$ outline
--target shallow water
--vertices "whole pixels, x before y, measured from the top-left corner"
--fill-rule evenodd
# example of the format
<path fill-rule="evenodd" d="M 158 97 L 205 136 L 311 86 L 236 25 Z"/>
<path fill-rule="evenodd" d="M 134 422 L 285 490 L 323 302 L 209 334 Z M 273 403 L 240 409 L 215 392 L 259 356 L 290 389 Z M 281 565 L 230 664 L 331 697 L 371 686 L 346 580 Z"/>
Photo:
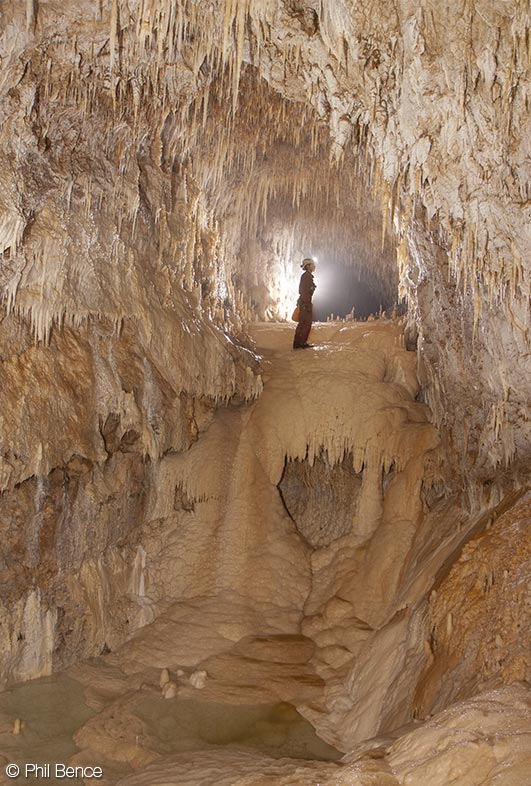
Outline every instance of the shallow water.
<path fill-rule="evenodd" d="M 24 767 L 27 763 L 43 764 L 67 763 L 70 756 L 78 750 L 73 740 L 73 733 L 95 713 L 85 704 L 82 686 L 64 675 L 55 675 L 20 684 L 0 693 L 0 755 L 8 761 Z M 13 734 L 14 723 L 18 718 L 24 723 L 20 734 Z M 0 773 L 0 782 L 4 782 L 5 768 L 3 764 Z M 28 782 L 21 774 L 18 782 Z"/>
<path fill-rule="evenodd" d="M 286 703 L 248 705 L 219 703 L 188 699 L 166 700 L 159 696 L 143 696 L 134 711 L 144 726 L 144 740 L 151 750 L 164 754 L 224 747 L 254 750 L 271 756 L 331 761 L 339 759 L 343 755 L 318 737 L 310 723 L 299 714 L 293 705 Z M 66 763 L 78 749 L 73 740 L 74 733 L 96 713 L 85 704 L 82 685 L 64 675 L 54 675 L 18 685 L 0 693 L 0 784 L 17 783 L 58 782 L 54 776 L 54 763 Z M 50 775 L 32 772 L 26 779 L 24 769 L 27 763 L 41 766 L 50 765 Z M 8 762 L 21 766 L 21 774 L 18 779 L 7 779 L 5 768 Z M 12 732 L 17 719 L 24 723 L 19 735 Z M 83 782 L 68 778 L 70 785 Z"/>
<path fill-rule="evenodd" d="M 184 699 L 166 700 L 156 697 L 147 697 L 138 704 L 134 713 L 144 722 L 151 748 L 163 754 L 183 752 L 214 746 L 226 746 L 253 749 L 274 757 L 287 757 L 304 759 L 337 760 L 343 755 L 319 738 L 311 724 L 300 715 L 292 705 L 287 703 L 248 705 L 234 705 Z"/>

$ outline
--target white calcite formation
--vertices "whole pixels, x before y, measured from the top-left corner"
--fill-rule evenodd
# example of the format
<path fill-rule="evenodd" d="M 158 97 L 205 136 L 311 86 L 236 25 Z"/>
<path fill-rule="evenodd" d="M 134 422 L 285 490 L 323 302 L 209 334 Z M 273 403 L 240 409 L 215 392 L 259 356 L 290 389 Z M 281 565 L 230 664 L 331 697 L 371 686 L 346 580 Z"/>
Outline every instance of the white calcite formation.
<path fill-rule="evenodd" d="M 423 727 L 403 734 L 393 743 L 373 749 L 372 754 L 362 754 L 343 764 L 303 763 L 288 759 L 276 760 L 269 758 L 229 752 L 190 754 L 167 757 L 164 762 L 151 764 L 139 773 L 119 781 L 126 786 L 141 786 L 161 782 L 183 786 L 208 786 L 214 782 L 226 786 L 338 786 L 426 786 L 447 786 L 452 783 L 481 786 L 486 783 L 504 786 L 528 786 L 531 757 L 528 739 L 531 730 L 529 691 L 515 688 L 484 695 L 471 702 L 459 704 L 435 717 Z"/>
<path fill-rule="evenodd" d="M 366 786 L 528 786 L 531 769 L 529 599 L 530 574 L 528 472 L 531 455 L 529 317 L 530 283 L 530 5 L 528 0 L 353 2 L 349 0 L 3 0 L 0 13 L 0 685 L 5 686 L 69 668 L 75 683 L 57 682 L 57 696 L 73 696 L 80 711 L 53 741 L 76 764 L 105 763 L 107 783 L 196 785 L 362 784 Z M 324 324 L 314 330 L 315 349 L 292 352 L 292 327 L 282 323 L 294 306 L 301 257 L 324 256 L 317 293 L 326 288 L 326 262 L 347 271 L 388 312 L 403 298 L 404 319 Z M 24 718 L 45 696 L 38 682 L 31 699 L 0 698 L 0 762 L 29 751 L 36 732 Z"/>
<path fill-rule="evenodd" d="M 360 249 L 354 264 L 386 285 L 391 276 L 390 256 L 377 253 L 378 235 L 396 227 L 400 292 L 408 297 L 421 338 L 427 386 L 438 422 L 452 427 L 453 462 L 460 458 L 483 479 L 501 466 L 526 461 L 529 439 L 526 416 L 530 222 L 529 117 L 529 6 L 527 0 L 411 4 L 409 0 L 361 5 L 345 0 L 318 3 L 313 0 L 199 0 L 105 0 L 98 4 L 29 2 L 3 4 L 0 45 L 2 60 L 2 180 L 0 246 L 9 253 L 2 273 L 6 307 L 27 317 L 37 337 L 47 339 L 53 324 L 81 324 L 91 315 L 108 315 L 113 323 L 140 315 L 153 281 L 160 299 L 176 285 L 220 321 L 286 310 L 286 293 L 272 279 L 286 273 L 285 256 L 330 236 L 344 261 L 350 245 Z M 384 226 L 377 228 L 371 199 L 359 190 L 364 179 L 384 215 Z"/>
<path fill-rule="evenodd" d="M 104 762 L 111 783 L 128 773 L 127 782 L 210 783 L 214 772 L 221 783 L 238 784 L 248 777 L 267 784 L 330 782 L 396 784 L 446 783 L 450 769 L 464 786 L 481 783 L 475 773 L 520 777 L 529 762 L 529 691 L 525 686 L 474 695 L 486 687 L 473 683 L 467 699 L 411 730 L 403 727 L 434 709 L 426 704 L 436 675 L 453 665 L 446 642 L 430 620 L 441 613 L 430 609 L 434 597 L 442 608 L 463 598 L 446 580 L 431 593 L 436 575 L 476 525 L 436 491 L 440 446 L 426 406 L 416 400 L 415 353 L 406 350 L 402 323 L 378 321 L 367 324 L 341 323 L 315 328 L 316 348 L 293 353 L 291 327 L 258 325 L 252 330 L 262 359 L 263 393 L 255 402 L 231 403 L 213 412 L 188 450 L 162 456 L 154 468 L 153 495 L 138 526 L 138 547 L 130 569 L 135 591 L 125 608 L 137 607 L 139 631 L 124 645 L 98 662 L 72 667 L 69 674 L 83 686 L 87 702 L 96 714 L 70 731 L 80 751 L 70 759 L 74 764 Z M 279 489 L 288 461 L 304 463 L 308 487 L 312 484 L 312 466 L 349 465 L 359 479 L 350 527 L 328 521 L 326 542 L 313 548 L 304 534 L 304 520 L 292 520 Z M 524 531 L 526 508 L 507 512 L 485 532 L 486 548 L 498 532 Z M 302 726 L 295 706 L 336 752 Z M 485 623 L 479 618 L 468 625 L 472 643 Z M 118 599 L 120 586 L 110 575 L 106 583 Z M 498 683 L 512 682 L 513 673 L 498 674 Z M 10 709 L 25 721 L 19 704 Z M 455 701 L 443 688 L 441 700 Z M 344 762 L 326 763 L 348 753 Z"/>
<path fill-rule="evenodd" d="M 209 421 L 219 400 L 255 398 L 262 386 L 254 354 L 230 341 L 222 330 L 191 319 L 190 325 L 168 312 L 167 338 L 143 335 L 143 327 L 130 324 L 117 336 L 110 325 L 92 324 L 83 338 L 68 328 L 54 336 L 48 346 L 35 346 L 23 331 L 15 351 L 6 341 L 0 417 L 5 448 L 1 460 L 2 493 L 0 501 L 3 554 L 3 583 L 0 604 L 5 633 L 0 642 L 0 674 L 9 681 L 47 674 L 72 660 L 73 656 L 98 654 L 127 637 L 133 630 L 153 618 L 145 588 L 145 559 L 138 528 L 151 504 L 153 471 L 167 451 L 187 449 Z M 194 368 L 192 345 L 207 361 L 207 366 Z"/>
<path fill-rule="evenodd" d="M 161 458 L 156 486 L 158 493 L 141 533 L 144 592 L 154 618 L 113 654 L 69 669 L 95 714 L 79 725 L 73 736 L 79 749 L 71 763 L 105 762 L 110 778 L 132 785 L 163 782 L 196 786 L 216 782 L 230 784 L 346 784 L 382 786 L 440 785 L 479 786 L 485 782 L 524 786 L 531 757 L 531 692 L 525 684 L 504 687 L 515 675 L 498 673 L 498 686 L 458 679 L 465 697 L 449 695 L 443 683 L 437 706 L 426 706 L 430 685 L 456 662 L 436 622 L 439 610 L 463 598 L 453 589 L 452 576 L 461 570 L 459 559 L 446 579 L 438 578 L 451 556 L 482 524 L 463 520 L 456 529 L 457 508 L 435 492 L 440 444 L 426 406 L 416 400 L 415 354 L 405 349 L 402 323 L 380 321 L 364 324 L 335 324 L 316 328 L 314 350 L 291 352 L 291 327 L 258 325 L 252 330 L 263 359 L 264 390 L 258 401 L 219 408 L 198 440 L 186 451 Z M 318 455 L 326 465 L 351 464 L 360 478 L 350 531 L 328 529 L 327 543 L 312 548 L 284 505 L 278 488 L 288 459 L 307 463 L 307 484 Z M 484 548 L 502 551 L 491 542 L 525 528 L 527 502 L 493 520 L 501 511 L 491 512 Z M 473 647 L 486 622 L 461 611 Z M 322 741 L 302 725 L 301 715 L 311 720 Z"/>

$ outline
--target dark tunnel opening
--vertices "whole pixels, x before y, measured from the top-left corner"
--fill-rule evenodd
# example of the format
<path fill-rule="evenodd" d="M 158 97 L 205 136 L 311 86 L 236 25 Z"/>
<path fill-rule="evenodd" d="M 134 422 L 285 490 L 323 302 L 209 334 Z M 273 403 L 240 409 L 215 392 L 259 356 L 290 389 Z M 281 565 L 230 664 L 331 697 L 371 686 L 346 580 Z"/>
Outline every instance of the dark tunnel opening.
<path fill-rule="evenodd" d="M 324 322 L 331 318 L 351 318 L 359 320 L 365 320 L 371 315 L 375 315 L 392 309 L 396 302 L 389 294 L 383 291 L 376 279 L 372 281 L 366 276 L 361 276 L 355 265 L 339 264 L 325 258 L 319 258 L 315 274 L 316 288 L 313 300 L 314 307 L 313 312 L 314 320 Z"/>

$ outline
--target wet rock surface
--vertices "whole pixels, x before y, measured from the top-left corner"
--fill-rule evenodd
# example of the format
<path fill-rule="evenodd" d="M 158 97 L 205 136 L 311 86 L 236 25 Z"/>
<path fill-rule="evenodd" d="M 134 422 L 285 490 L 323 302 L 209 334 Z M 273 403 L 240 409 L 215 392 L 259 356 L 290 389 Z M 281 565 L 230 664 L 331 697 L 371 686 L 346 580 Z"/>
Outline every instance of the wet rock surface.
<path fill-rule="evenodd" d="M 311 0 L 35 2 L 5 1 L 0 9 L 0 679 L 4 684 L 45 674 L 93 655 L 102 659 L 78 668 L 88 697 L 100 714 L 78 730 L 82 761 L 100 754 L 112 783 L 134 766 L 133 782 L 268 784 L 317 782 L 401 786 L 490 783 L 529 786 L 529 743 L 528 658 L 529 510 L 526 496 L 531 458 L 530 394 L 530 10 L 528 2 L 390 3 Z M 290 762 L 233 750 L 172 753 L 166 761 L 134 709 L 140 701 L 176 702 L 188 689 L 216 701 L 236 697 L 243 686 L 247 702 L 292 702 L 329 744 L 350 753 L 370 737 L 370 749 L 342 764 Z M 270 322 L 290 315 L 296 297 L 299 260 L 311 254 L 322 258 L 316 298 L 343 280 L 350 293 L 363 289 L 389 316 L 398 297 L 407 299 L 407 325 L 384 321 L 320 326 L 313 352 L 291 355 L 291 329 Z"/>

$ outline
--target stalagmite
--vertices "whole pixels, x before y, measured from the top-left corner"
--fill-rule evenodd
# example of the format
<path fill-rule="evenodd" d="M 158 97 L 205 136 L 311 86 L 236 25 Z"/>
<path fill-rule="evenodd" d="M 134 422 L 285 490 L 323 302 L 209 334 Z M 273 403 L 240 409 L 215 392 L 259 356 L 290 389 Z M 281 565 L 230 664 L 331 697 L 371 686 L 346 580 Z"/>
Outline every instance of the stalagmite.
<path fill-rule="evenodd" d="M 178 693 L 178 687 L 176 683 L 172 681 L 170 681 L 163 686 L 162 691 L 163 698 L 168 700 L 176 698 Z"/>

